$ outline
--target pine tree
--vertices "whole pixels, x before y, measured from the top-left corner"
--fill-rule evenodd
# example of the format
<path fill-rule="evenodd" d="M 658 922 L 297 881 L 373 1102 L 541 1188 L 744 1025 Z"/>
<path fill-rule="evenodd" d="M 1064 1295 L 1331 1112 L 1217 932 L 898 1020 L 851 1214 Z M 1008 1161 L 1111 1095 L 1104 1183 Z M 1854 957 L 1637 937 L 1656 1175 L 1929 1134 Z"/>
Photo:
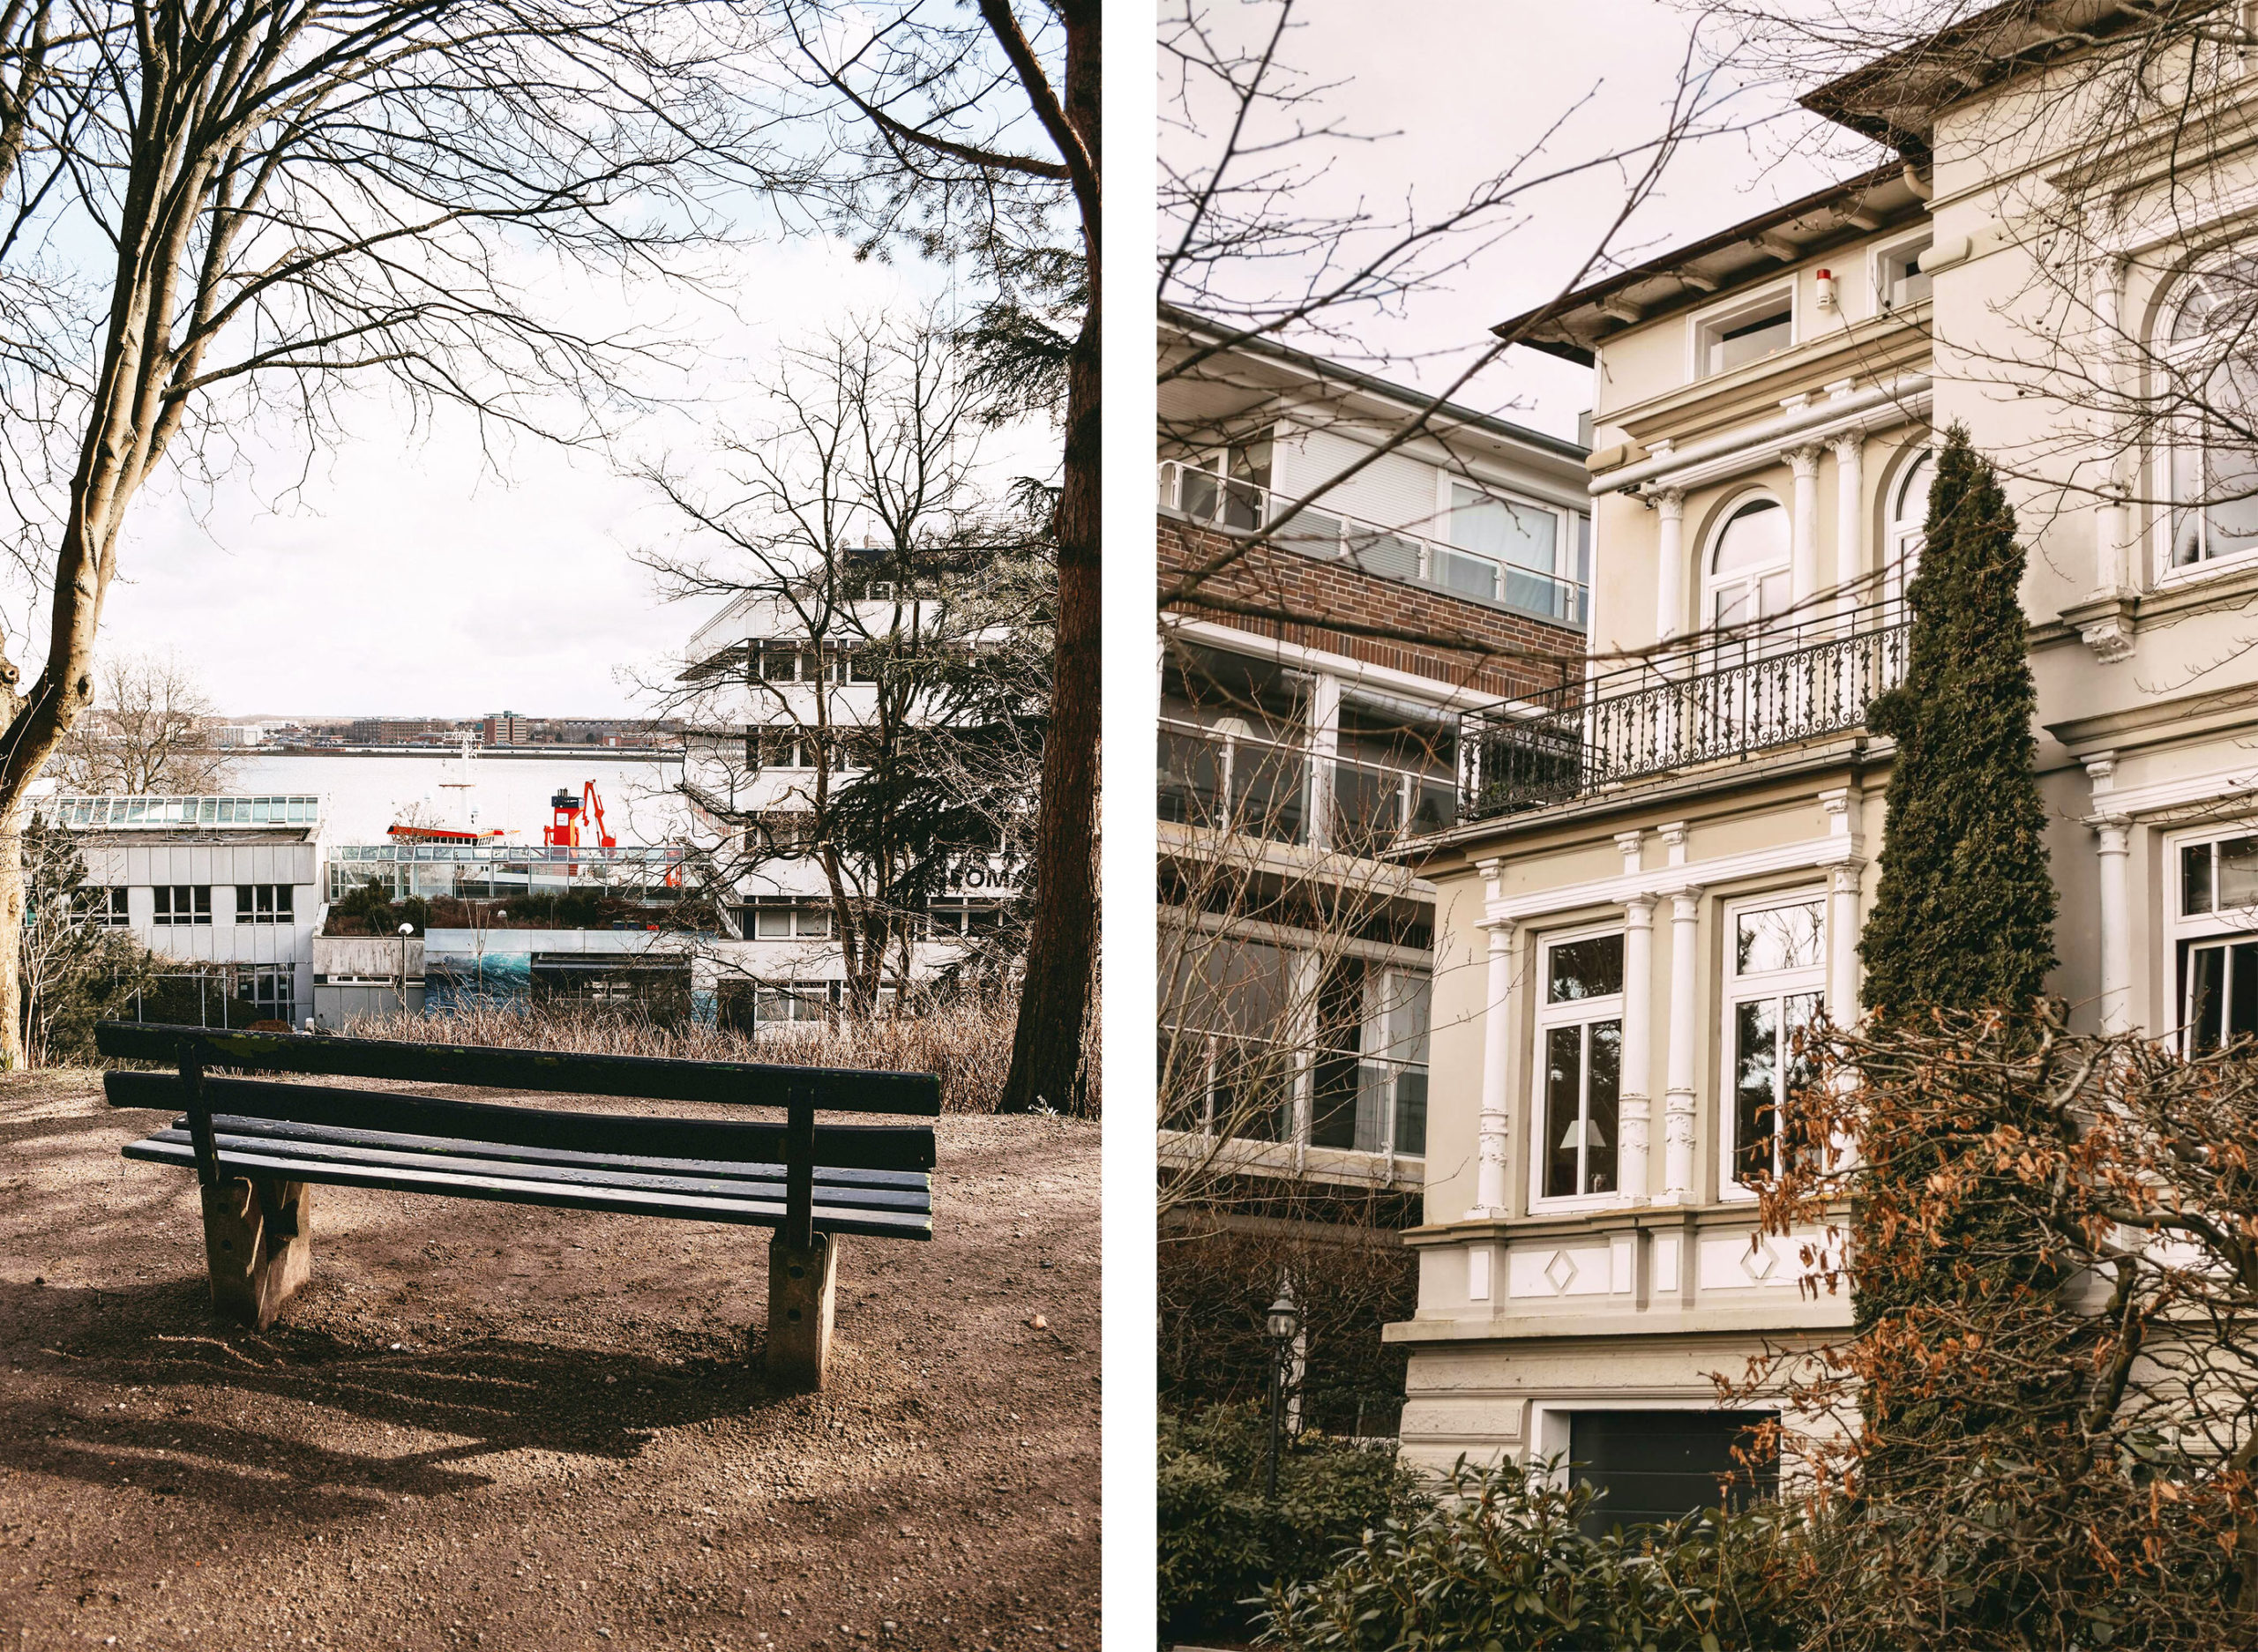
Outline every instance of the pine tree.
<path fill-rule="evenodd" d="M 1938 455 L 1919 571 L 1907 592 L 1913 617 L 1906 678 L 1872 707 L 1869 728 L 1895 740 L 1879 890 L 1861 941 L 1866 1008 L 1888 1020 L 1927 1022 L 1934 1013 L 2026 1012 L 2037 1002 L 2054 959 L 2052 933 L 2057 903 L 2044 841 L 2045 817 L 2035 772 L 2034 695 L 2019 588 L 2025 564 L 2012 511 L 1992 470 L 1955 423 Z"/>
<path fill-rule="evenodd" d="M 1861 940 L 1866 1006 L 1882 1034 L 1929 1035 L 1928 1049 L 1952 1049 L 1973 1019 L 2000 1014 L 2015 1028 L 2031 1028 L 2051 966 L 2056 899 L 2044 841 L 2045 815 L 2036 777 L 2035 701 L 2019 588 L 2025 564 L 2012 511 L 1992 469 L 1955 423 L 1938 454 L 1920 567 L 1907 593 L 1913 615 L 1905 680 L 1875 705 L 1868 725 L 1895 740 L 1880 887 Z M 2061 1279 L 1997 1198 L 1990 1169 L 1940 1140 L 1931 1145 L 1900 1136 L 1869 1155 L 1850 1237 L 1853 1250 L 1878 1256 L 1894 1248 L 1903 1266 L 1858 1271 L 1853 1304 L 1859 1333 L 1929 1344 L 1955 1336 L 1971 1316 L 1994 1327 L 2038 1322 Z M 1901 1507 L 1918 1504 L 1936 1475 L 1966 1471 L 1955 1444 L 1994 1426 L 2048 1427 L 2063 1397 L 2040 1381 L 2003 1415 L 1975 1415 L 1966 1396 L 1915 1389 L 1865 1393 L 1867 1494 Z M 1963 1145 L 1994 1126 L 2017 1125 L 2030 1094 L 2006 1086 L 1991 1094 L 1964 1093 Z M 1932 1218 L 1907 1226 L 1909 1213 L 1925 1207 Z M 1877 1070 L 1868 1079 L 1886 1091 L 1888 1076 Z"/>

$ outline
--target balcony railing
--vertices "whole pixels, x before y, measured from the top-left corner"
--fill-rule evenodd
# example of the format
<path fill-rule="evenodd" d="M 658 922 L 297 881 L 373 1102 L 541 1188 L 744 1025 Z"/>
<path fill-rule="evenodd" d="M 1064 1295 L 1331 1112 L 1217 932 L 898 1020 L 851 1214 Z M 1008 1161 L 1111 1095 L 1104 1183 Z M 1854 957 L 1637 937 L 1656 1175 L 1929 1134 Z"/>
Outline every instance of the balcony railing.
<path fill-rule="evenodd" d="M 1677 655 L 1570 684 L 1522 699 L 1521 714 L 1499 708 L 1469 714 L 1462 721 L 1461 744 L 1461 819 L 1478 819 L 1568 802 L 1607 788 L 1862 729 L 1874 699 L 1903 680 L 1909 629 L 1902 606 L 1894 603 L 1788 627 L 1761 626 Z"/>
<path fill-rule="evenodd" d="M 1581 630 L 1588 616 L 1588 587 L 1577 580 L 1497 559 L 1403 529 L 1387 527 L 1333 510 L 1311 507 L 1298 512 L 1276 532 L 1275 542 L 1284 548 L 1324 558 L 1348 561 L 1367 573 L 1430 587 Z M 1252 533 L 1266 527 L 1294 503 L 1260 485 L 1192 466 L 1170 461 L 1160 466 L 1160 504 L 1199 523 L 1232 532 Z"/>
<path fill-rule="evenodd" d="M 1275 742 L 1215 727 L 1163 719 L 1160 729 L 1158 813 L 1161 820 L 1285 843 L 1317 847 L 1359 856 L 1377 856 L 1402 838 L 1442 830 L 1456 814 L 1456 781 L 1450 774 L 1405 769 L 1319 752 L 1304 744 Z"/>

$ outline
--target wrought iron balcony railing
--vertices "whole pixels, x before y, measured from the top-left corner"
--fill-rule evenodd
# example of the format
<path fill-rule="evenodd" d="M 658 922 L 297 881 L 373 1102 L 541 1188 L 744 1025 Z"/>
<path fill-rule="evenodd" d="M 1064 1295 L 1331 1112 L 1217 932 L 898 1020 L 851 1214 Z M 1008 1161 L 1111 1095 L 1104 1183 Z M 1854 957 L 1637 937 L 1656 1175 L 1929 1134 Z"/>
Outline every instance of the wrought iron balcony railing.
<path fill-rule="evenodd" d="M 1684 653 L 1523 697 L 1516 710 L 1498 707 L 1465 715 L 1460 745 L 1460 819 L 1470 821 L 1569 802 L 1609 788 L 1860 729 L 1875 699 L 1903 679 L 1909 631 L 1902 604 L 1893 603 L 1790 626 L 1758 626 Z"/>
<path fill-rule="evenodd" d="M 1327 508 L 1309 507 L 1298 512 L 1277 530 L 1275 543 L 1308 555 L 1348 561 L 1365 572 L 1490 602 L 1580 631 L 1588 617 L 1588 587 L 1575 579 L 1492 557 L 1404 529 L 1390 528 Z M 1231 532 L 1252 533 L 1267 527 L 1293 502 L 1251 482 L 1171 461 L 1160 466 L 1160 504 L 1197 522 Z"/>

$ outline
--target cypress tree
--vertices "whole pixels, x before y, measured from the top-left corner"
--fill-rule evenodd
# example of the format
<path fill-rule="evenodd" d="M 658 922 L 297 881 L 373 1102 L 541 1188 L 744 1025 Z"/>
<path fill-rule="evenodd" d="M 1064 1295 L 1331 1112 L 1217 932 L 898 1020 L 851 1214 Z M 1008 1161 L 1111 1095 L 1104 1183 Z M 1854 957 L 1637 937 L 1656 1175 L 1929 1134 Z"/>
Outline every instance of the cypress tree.
<path fill-rule="evenodd" d="M 1971 449 L 1965 429 L 1955 423 L 1937 457 L 1919 569 L 1908 591 L 1912 626 L 1904 681 L 1873 704 L 1868 727 L 1895 740 L 1879 890 L 1861 939 L 1866 1008 L 1886 1022 L 1927 1024 L 1934 1013 L 2028 1012 L 2055 961 L 2052 936 L 2057 902 L 2044 841 L 2045 814 L 2035 774 L 2034 695 L 2019 588 L 2025 564 L 2011 509 L 1989 464 Z"/>
<path fill-rule="evenodd" d="M 1874 705 L 1868 726 L 1895 740 L 1879 890 L 1861 939 L 1865 1001 L 1878 1041 L 1866 1058 L 1888 1065 L 1955 1044 L 1974 1018 L 2000 1014 L 2014 1029 L 2030 1027 L 2053 956 L 2054 892 L 2044 839 L 2045 814 L 2036 776 L 2035 701 L 2019 588 L 2025 564 L 2011 509 L 1992 468 L 1955 424 L 1938 453 L 1919 572 L 1907 591 L 1912 617 L 1905 679 Z M 1854 1269 L 1854 1317 L 1862 1334 L 1888 1330 L 1930 1343 L 1980 1308 L 1992 1325 L 2017 1323 L 2061 1282 L 1986 1189 L 1987 1176 L 1940 1139 L 1929 1146 L 1897 1133 L 1887 1152 L 1870 1156 L 1851 1232 L 1852 1249 L 1890 1264 Z M 1864 1476 L 1869 1493 L 1905 1506 L 1956 1453 L 1944 1447 L 2008 1422 L 2028 1424 L 2053 1410 L 2060 1396 L 2032 1391 L 2010 1416 L 1976 1416 L 1963 1395 L 1869 1392 L 1865 1402 L 1870 1451 Z M 2015 1118 L 2028 1098 L 2004 1086 L 1997 1095 L 1963 1095 L 1962 1144 Z M 1963 1190 L 1940 1205 L 1934 1191 L 1942 1185 Z M 1888 1075 L 1877 1068 L 1868 1081 L 1885 1090 Z M 1906 1222 L 1925 1206 L 1935 1220 Z"/>

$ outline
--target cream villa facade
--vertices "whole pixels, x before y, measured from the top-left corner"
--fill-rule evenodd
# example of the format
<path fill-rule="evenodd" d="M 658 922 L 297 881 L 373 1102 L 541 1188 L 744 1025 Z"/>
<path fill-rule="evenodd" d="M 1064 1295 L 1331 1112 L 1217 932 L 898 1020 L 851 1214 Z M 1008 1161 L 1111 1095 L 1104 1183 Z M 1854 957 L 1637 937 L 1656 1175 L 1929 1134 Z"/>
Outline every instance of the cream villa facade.
<path fill-rule="evenodd" d="M 1742 1169 L 1768 1162 L 1795 1028 L 1858 1013 L 1858 931 L 1875 893 L 1891 751 L 1863 727 L 1866 705 L 1903 669 L 1903 580 L 1920 546 L 1933 432 L 1957 420 L 2002 470 L 2030 550 L 2026 586 L 2063 964 L 2052 983 L 2080 1024 L 2204 1039 L 2258 1028 L 2258 550 L 2257 458 L 2150 412 L 2185 391 L 2183 361 L 2228 323 L 2247 327 L 2258 251 L 2258 169 L 2239 150 L 2163 161 L 2165 134 L 2131 133 L 2105 193 L 2066 146 L 2092 126 L 2064 34 L 2116 10 L 2065 7 L 1933 78 L 1853 77 L 1815 93 L 1809 106 L 1895 145 L 1904 159 L 1578 292 L 1528 337 L 1595 370 L 1593 645 L 1607 664 L 1546 708 L 1474 719 L 1462 743 L 1461 823 L 1415 847 L 1409 863 L 1437 891 L 1431 1096 L 1418 1312 L 1387 1333 L 1411 1349 L 1402 1446 L 1414 1460 L 1572 1454 L 1613 1490 L 1614 1516 L 1705 1501 L 1740 1417 L 1718 1414 L 1710 1372 L 1739 1375 L 1748 1354 L 1840 1328 L 1848 1302 L 1804 1292 L 1796 1240 L 1759 1237 Z M 2258 84 L 2235 63 L 2212 68 L 2190 102 L 2239 131 Z"/>

